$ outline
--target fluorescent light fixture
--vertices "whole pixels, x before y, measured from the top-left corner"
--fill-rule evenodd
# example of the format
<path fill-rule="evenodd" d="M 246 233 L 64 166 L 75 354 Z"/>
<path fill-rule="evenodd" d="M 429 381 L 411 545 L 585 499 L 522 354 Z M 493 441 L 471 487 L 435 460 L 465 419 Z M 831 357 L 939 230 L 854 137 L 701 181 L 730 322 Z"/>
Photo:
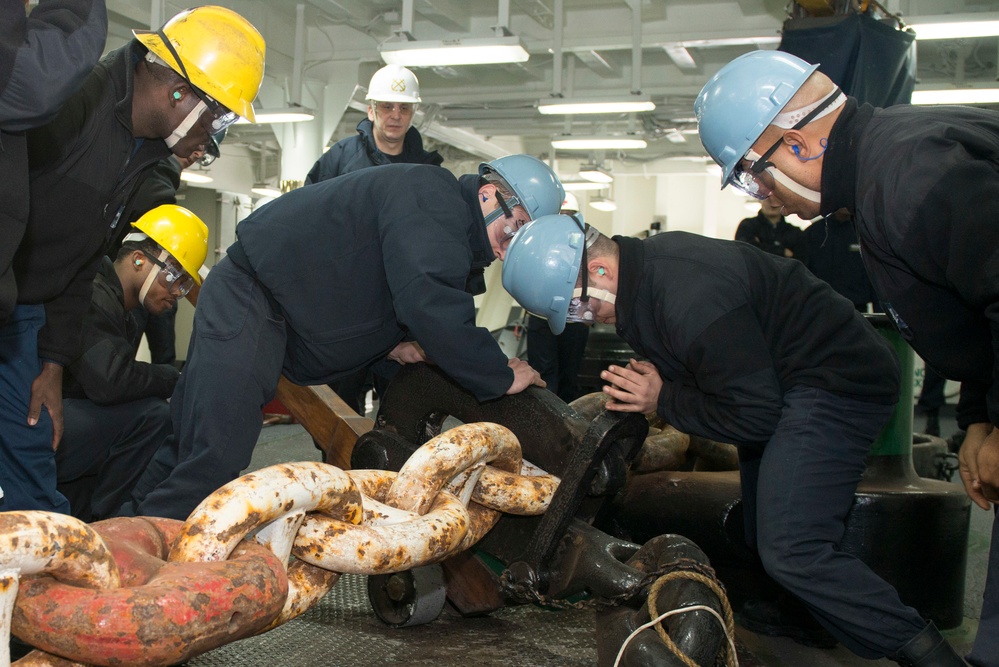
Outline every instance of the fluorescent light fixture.
<path fill-rule="evenodd" d="M 264 197 L 279 197 L 282 193 L 278 188 L 264 183 L 257 183 L 251 189 L 251 193 Z"/>
<path fill-rule="evenodd" d="M 185 170 L 181 172 L 180 179 L 183 181 L 190 183 L 203 184 L 213 182 L 214 178 L 203 172 Z"/>
<path fill-rule="evenodd" d="M 563 180 L 562 184 L 565 191 L 575 191 L 600 190 L 608 188 L 608 184 L 589 181 L 567 181 Z"/>
<path fill-rule="evenodd" d="M 601 167 L 594 165 L 585 165 L 581 167 L 580 166 L 579 175 L 583 179 L 597 183 L 611 183 L 614 179 L 612 175 Z"/>
<path fill-rule="evenodd" d="M 299 105 L 292 104 L 285 108 L 273 109 L 265 109 L 255 110 L 256 124 L 267 124 L 282 123 L 303 122 L 312 121 L 315 117 L 315 113 L 311 110 Z M 236 124 L 251 124 L 246 118 L 240 117 Z"/>
<path fill-rule="evenodd" d="M 643 149 L 647 147 L 647 142 L 642 138 L 631 136 L 605 137 L 566 137 L 552 139 L 551 144 L 553 148 L 566 150 Z"/>
<path fill-rule="evenodd" d="M 952 89 L 930 90 L 919 90 L 912 92 L 911 104 L 918 105 L 954 104 L 958 105 L 977 104 L 994 104 L 999 103 L 999 88 L 982 88 L 978 89 Z"/>
<path fill-rule="evenodd" d="M 999 20 L 991 20 L 989 21 L 946 21 L 908 24 L 915 32 L 917 40 L 953 39 L 987 37 L 999 35 Z"/>
<path fill-rule="evenodd" d="M 588 202 L 590 206 L 598 210 L 608 212 L 617 210 L 617 204 L 611 199 L 603 197 L 595 197 Z"/>
<path fill-rule="evenodd" d="M 643 112 L 655 110 L 656 106 L 647 96 L 632 95 L 613 98 L 579 98 L 567 99 L 551 98 L 540 100 L 537 107 L 539 112 L 544 115 L 567 114 L 593 114 Z"/>
<path fill-rule="evenodd" d="M 530 55 L 517 36 L 497 36 L 497 37 L 419 41 L 396 41 L 382 43 L 379 48 L 382 59 L 388 64 L 396 64 L 408 67 L 427 67 L 526 62 Z"/>

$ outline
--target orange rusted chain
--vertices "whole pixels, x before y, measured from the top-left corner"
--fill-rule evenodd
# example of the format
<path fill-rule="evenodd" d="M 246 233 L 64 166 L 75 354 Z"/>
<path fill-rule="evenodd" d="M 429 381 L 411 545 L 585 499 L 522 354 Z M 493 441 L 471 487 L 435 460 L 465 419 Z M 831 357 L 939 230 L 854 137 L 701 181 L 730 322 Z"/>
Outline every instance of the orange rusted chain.
<path fill-rule="evenodd" d="M 283 564 L 265 547 L 248 542 L 240 544 L 227 561 L 210 563 L 170 563 L 165 560 L 169 548 L 181 530 L 182 522 L 163 519 L 122 518 L 99 522 L 91 526 L 115 554 L 125 587 L 101 590 L 88 589 L 64 583 L 50 576 L 24 577 L 14 614 L 14 633 L 27 642 L 53 654 L 94 665 L 170 665 L 252 633 L 267 625 L 280 612 L 288 592 Z"/>

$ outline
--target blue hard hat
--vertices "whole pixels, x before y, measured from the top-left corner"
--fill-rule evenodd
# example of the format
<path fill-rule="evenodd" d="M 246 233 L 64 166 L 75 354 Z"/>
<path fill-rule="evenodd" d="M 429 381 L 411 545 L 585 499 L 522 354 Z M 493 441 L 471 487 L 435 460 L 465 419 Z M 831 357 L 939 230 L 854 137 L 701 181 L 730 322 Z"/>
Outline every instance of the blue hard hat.
<path fill-rule="evenodd" d="M 702 144 L 714 161 L 722 167 L 722 189 L 726 186 L 737 165 L 782 109 L 818 67 L 790 54 L 779 51 L 755 51 L 739 57 L 727 64 L 706 83 L 695 100 L 694 109 L 698 122 L 698 130 Z"/>
<path fill-rule="evenodd" d="M 479 164 L 479 176 L 492 172 L 500 176 L 513 192 L 533 221 L 542 216 L 556 214 L 560 211 L 565 195 L 563 187 L 557 176 L 547 164 L 532 156 L 524 154 L 515 154 Z"/>
<path fill-rule="evenodd" d="M 502 270 L 502 286 L 530 313 L 548 320 L 550 330 L 557 335 L 564 330 L 567 316 L 579 274 L 586 234 L 580 224 L 568 215 L 547 215 L 532 221 L 520 229 L 507 251 Z"/>

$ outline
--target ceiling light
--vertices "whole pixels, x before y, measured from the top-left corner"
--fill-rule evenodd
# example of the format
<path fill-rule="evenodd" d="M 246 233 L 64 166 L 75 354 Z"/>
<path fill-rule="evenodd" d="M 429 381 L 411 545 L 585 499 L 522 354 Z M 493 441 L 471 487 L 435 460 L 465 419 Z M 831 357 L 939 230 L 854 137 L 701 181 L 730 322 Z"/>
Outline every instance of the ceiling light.
<path fill-rule="evenodd" d="M 429 67 L 524 62 L 529 59 L 529 54 L 518 37 L 514 36 L 496 36 L 498 37 L 417 41 L 396 41 L 382 43 L 379 48 L 382 59 L 388 64 L 396 64 L 408 67 Z"/>
<path fill-rule="evenodd" d="M 977 89 L 958 89 L 924 90 L 913 91 L 911 98 L 911 104 L 918 105 L 924 105 L 947 104 L 952 105 L 981 104 L 994 104 L 999 103 L 999 88 L 981 88 Z"/>
<path fill-rule="evenodd" d="M 917 40 L 952 39 L 986 37 L 999 35 L 999 19 L 989 21 L 947 21 L 916 23 L 907 23 L 915 32 Z M 922 21 L 928 21 L 925 17 Z"/>
<path fill-rule="evenodd" d="M 617 210 L 617 204 L 611 199 L 603 197 L 595 197 L 588 202 L 590 206 L 598 210 L 608 212 Z"/>
<path fill-rule="evenodd" d="M 264 197 L 277 197 L 282 194 L 279 189 L 271 185 L 264 183 L 256 183 L 251 189 L 251 193 Z"/>
<path fill-rule="evenodd" d="M 594 165 L 585 165 L 580 167 L 579 174 L 580 177 L 586 180 L 598 183 L 611 183 L 614 179 L 612 175 L 601 167 Z"/>
<path fill-rule="evenodd" d="M 643 149 L 647 147 L 647 143 L 644 139 L 632 136 L 606 137 L 566 137 L 553 139 L 551 143 L 552 147 L 557 149 L 576 150 L 629 149 Z"/>
<path fill-rule="evenodd" d="M 315 113 L 311 110 L 296 104 L 292 104 L 283 108 L 265 109 L 255 110 L 256 124 L 304 122 L 310 121 L 315 118 Z M 236 124 L 248 124 L 251 122 L 241 116 Z"/>
<path fill-rule="evenodd" d="M 576 191 L 597 190 L 601 190 L 609 187 L 608 184 L 589 181 L 568 181 L 562 180 L 562 184 L 565 191 Z"/>
<path fill-rule="evenodd" d="M 203 184 L 213 182 L 214 178 L 203 172 L 185 170 L 181 172 L 180 179 L 185 182 L 192 183 Z"/>
<path fill-rule="evenodd" d="M 575 98 L 569 99 L 551 98 L 540 100 L 537 107 L 539 112 L 544 115 L 563 114 L 590 114 L 613 113 L 643 112 L 655 110 L 656 106 L 647 96 L 635 95 L 613 98 Z"/>

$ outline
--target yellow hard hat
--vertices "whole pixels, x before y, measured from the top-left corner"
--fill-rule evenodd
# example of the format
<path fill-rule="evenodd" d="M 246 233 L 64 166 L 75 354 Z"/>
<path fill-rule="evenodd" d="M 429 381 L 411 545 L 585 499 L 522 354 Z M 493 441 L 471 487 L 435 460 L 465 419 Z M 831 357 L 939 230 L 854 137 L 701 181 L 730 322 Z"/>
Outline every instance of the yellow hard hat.
<path fill-rule="evenodd" d="M 165 204 L 150 210 L 131 225 L 144 233 L 168 252 L 200 286 L 201 282 L 200 270 L 207 256 L 208 248 L 208 228 L 200 218 L 190 211 L 180 206 L 169 204 Z"/>
<path fill-rule="evenodd" d="M 251 121 L 255 121 L 252 105 L 261 84 L 264 69 L 265 41 L 258 31 L 242 16 L 227 8 L 209 5 L 182 11 L 167 22 L 160 31 L 133 30 L 135 37 L 153 53 L 192 84 L 231 111 Z M 168 38 L 181 64 L 164 43 L 160 32 Z"/>

